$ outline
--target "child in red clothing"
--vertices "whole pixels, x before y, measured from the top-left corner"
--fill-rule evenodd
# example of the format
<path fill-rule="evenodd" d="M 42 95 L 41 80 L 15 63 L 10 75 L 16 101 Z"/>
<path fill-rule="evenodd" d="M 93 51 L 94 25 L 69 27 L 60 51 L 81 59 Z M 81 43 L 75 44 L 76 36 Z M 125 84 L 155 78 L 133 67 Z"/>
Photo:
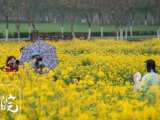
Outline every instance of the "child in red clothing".
<path fill-rule="evenodd" d="M 10 67 L 7 69 L 8 74 L 9 72 L 18 71 L 18 64 L 15 63 L 16 58 L 13 56 L 9 56 L 7 59 L 6 63 L 6 67 Z"/>

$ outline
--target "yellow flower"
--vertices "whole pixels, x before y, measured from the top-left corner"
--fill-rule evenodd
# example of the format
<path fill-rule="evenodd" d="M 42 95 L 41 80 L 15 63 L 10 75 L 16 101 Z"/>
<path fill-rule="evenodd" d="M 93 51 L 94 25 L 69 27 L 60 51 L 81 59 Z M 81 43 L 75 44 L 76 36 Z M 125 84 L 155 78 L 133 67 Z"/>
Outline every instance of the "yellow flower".
<path fill-rule="evenodd" d="M 82 113 L 84 114 L 82 114 L 76 119 L 79 120 L 89 120 L 90 119 L 88 115 L 89 114 Z"/>
<path fill-rule="evenodd" d="M 144 61 L 153 58 L 158 66 L 160 66 L 160 48 L 159 50 L 160 42 L 157 38 L 154 38 L 143 42 L 131 43 L 127 41 L 117 41 L 113 39 L 97 39 L 93 41 L 84 41 L 78 40 L 63 42 L 58 42 L 44 41 L 47 43 L 56 47 L 57 57 L 58 55 L 59 65 L 45 75 L 35 74 L 35 71 L 29 69 L 29 64 L 25 63 L 23 70 L 19 65 L 19 71 L 17 72 L 6 73 L 6 71 L 0 71 L 0 101 L 4 95 L 3 103 L 6 102 L 6 98 L 11 94 L 16 97 L 14 100 L 9 99 L 6 105 L 10 102 L 14 103 L 12 109 L 15 109 L 17 104 L 19 108 L 19 97 L 20 99 L 19 89 L 13 89 L 12 86 L 1 86 L 4 85 L 15 85 L 19 87 L 21 92 L 21 107 L 22 115 L 20 120 L 49 120 L 53 119 L 70 120 L 111 120 L 109 119 L 119 120 L 128 119 L 143 120 L 151 119 L 158 120 L 160 115 L 160 86 L 152 85 L 146 88 L 150 90 L 145 95 L 141 92 L 134 94 L 133 89 L 134 84 L 132 78 L 134 73 L 141 71 L 144 75 Z M 0 42 L 0 65 L 5 65 L 6 58 L 12 54 L 17 58 L 19 55 L 19 49 L 24 46 L 31 44 L 31 42 L 27 42 L 21 41 L 20 44 L 14 41 L 7 42 Z M 0 111 L 0 120 L 9 119 L 18 119 L 18 113 L 12 113 L 6 109 Z M 146 54 L 143 52 L 148 50 L 152 50 L 152 52 L 158 54 Z M 139 89 L 139 91 L 144 91 L 143 86 L 145 89 L 146 82 L 142 82 L 143 87 Z M 55 83 L 54 79 L 55 75 L 59 78 Z M 77 80 L 76 76 L 81 77 L 80 81 Z"/>
<path fill-rule="evenodd" d="M 64 79 L 68 79 L 69 77 L 70 76 L 67 75 L 63 76 Z"/>
<path fill-rule="evenodd" d="M 98 77 L 104 77 L 106 75 L 101 71 L 98 73 Z"/>
<path fill-rule="evenodd" d="M 61 75 L 67 75 L 68 73 L 68 71 L 67 70 L 63 70 L 61 73 L 63 74 Z"/>
<path fill-rule="evenodd" d="M 56 76 L 55 72 L 52 70 L 50 70 L 49 73 L 50 76 Z"/>
<path fill-rule="evenodd" d="M 72 73 L 73 69 L 72 67 L 68 67 L 67 69 L 70 73 L 71 71 Z"/>
<path fill-rule="evenodd" d="M 90 80 L 86 83 L 88 83 L 88 85 L 94 85 L 94 81 L 92 80 Z"/>
<path fill-rule="evenodd" d="M 141 92 L 146 90 L 142 88 L 141 88 L 138 90 Z"/>
<path fill-rule="evenodd" d="M 62 116 L 69 115 L 70 113 L 70 108 L 69 107 L 65 107 L 59 110 L 59 114 Z"/>
<path fill-rule="evenodd" d="M 48 72 L 49 70 L 49 68 L 43 68 L 42 72 Z"/>
<path fill-rule="evenodd" d="M 148 78 L 148 80 L 154 80 L 152 78 Z"/>
<path fill-rule="evenodd" d="M 142 81 L 141 86 L 146 86 L 147 82 L 148 81 Z"/>

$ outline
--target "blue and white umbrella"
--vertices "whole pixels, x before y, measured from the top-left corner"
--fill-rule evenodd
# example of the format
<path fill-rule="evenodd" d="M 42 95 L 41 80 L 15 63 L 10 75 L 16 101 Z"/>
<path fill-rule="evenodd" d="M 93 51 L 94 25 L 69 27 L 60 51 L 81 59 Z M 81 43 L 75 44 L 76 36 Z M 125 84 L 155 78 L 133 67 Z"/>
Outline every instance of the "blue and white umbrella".
<path fill-rule="evenodd" d="M 52 70 L 59 64 L 56 51 L 56 48 L 40 40 L 39 40 L 35 42 L 34 43 L 29 45 L 25 47 L 24 47 L 20 62 L 20 65 L 24 65 L 25 62 L 29 62 L 28 63 L 32 60 L 31 55 L 34 52 L 39 52 L 41 56 L 39 57 L 42 57 L 44 62 L 47 64 L 49 69 Z"/>

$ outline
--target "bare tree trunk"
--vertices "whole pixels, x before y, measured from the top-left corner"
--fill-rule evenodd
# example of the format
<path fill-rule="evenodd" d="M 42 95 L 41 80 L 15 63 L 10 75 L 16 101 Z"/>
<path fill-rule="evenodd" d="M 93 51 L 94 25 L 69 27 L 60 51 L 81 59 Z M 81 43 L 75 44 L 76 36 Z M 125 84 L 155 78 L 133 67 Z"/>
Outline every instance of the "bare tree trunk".
<path fill-rule="evenodd" d="M 39 12 L 40 18 L 41 22 L 42 20 L 42 11 Z"/>
<path fill-rule="evenodd" d="M 29 38 L 30 40 L 30 35 L 31 31 L 30 22 L 28 22 L 29 32 Z"/>
<path fill-rule="evenodd" d="M 78 18 L 76 17 L 75 19 L 75 23 L 78 23 Z"/>
<path fill-rule="evenodd" d="M 154 25 L 156 22 L 156 16 L 154 14 Z"/>
<path fill-rule="evenodd" d="M 73 26 L 74 23 L 72 21 L 71 28 L 73 39 L 74 40 L 75 40 L 75 36 Z"/>
<path fill-rule="evenodd" d="M 110 20 L 108 18 L 108 24 L 110 24 Z"/>
<path fill-rule="evenodd" d="M 140 20 L 138 18 L 138 24 L 140 24 Z"/>
<path fill-rule="evenodd" d="M 154 25 L 154 18 L 152 18 L 152 25 Z"/>
<path fill-rule="evenodd" d="M 98 16 L 98 23 L 100 23 L 101 19 L 101 13 L 99 11 Z"/>
<path fill-rule="evenodd" d="M 157 23 L 157 36 L 159 41 L 160 36 L 159 33 L 159 28 Z"/>
<path fill-rule="evenodd" d="M 132 22 L 132 25 L 134 25 L 134 19 Z"/>
<path fill-rule="evenodd" d="M 91 37 L 91 27 L 89 27 L 88 39 L 89 41 Z"/>
<path fill-rule="evenodd" d="M 145 25 L 147 25 L 147 20 L 145 18 Z"/>
<path fill-rule="evenodd" d="M 134 36 L 133 35 L 132 32 L 133 34 L 132 29 L 132 24 L 130 27 L 130 36 Z"/>
<path fill-rule="evenodd" d="M 101 37 L 103 37 L 103 24 L 101 27 Z"/>
<path fill-rule="evenodd" d="M 89 29 L 88 34 L 88 40 L 90 40 L 91 34 L 91 23 L 89 19 L 89 17 L 86 12 L 85 14 L 87 21 Z"/>
<path fill-rule="evenodd" d="M 147 16 L 148 14 L 146 10 L 145 15 L 145 25 L 147 25 Z"/>
<path fill-rule="evenodd" d="M 133 12 L 131 17 L 130 24 L 130 36 L 133 36 L 132 28 L 133 22 L 135 15 L 135 13 Z"/>
<path fill-rule="evenodd" d="M 117 32 L 116 30 L 117 36 L 117 42 L 119 39 L 118 28 L 117 26 Z"/>
<path fill-rule="evenodd" d="M 17 27 L 18 33 L 18 38 L 20 44 L 20 36 L 19 27 L 21 26 Z"/>
<path fill-rule="evenodd" d="M 63 37 L 64 30 L 63 27 L 64 21 L 64 17 L 63 15 L 61 22 L 61 27 L 62 39 Z"/>
<path fill-rule="evenodd" d="M 64 29 L 63 28 L 63 24 L 62 22 L 61 30 L 62 38 L 63 38 Z"/>
<path fill-rule="evenodd" d="M 126 40 L 128 35 L 127 34 L 127 27 L 126 25 L 125 32 L 125 38 Z"/>
<path fill-rule="evenodd" d="M 57 21 L 56 17 L 55 19 L 54 17 L 54 23 L 58 22 Z"/>
<path fill-rule="evenodd" d="M 7 22 L 6 29 L 6 38 L 5 40 L 7 43 L 8 39 L 8 29 L 9 25 L 8 20 L 8 16 L 6 16 L 6 24 Z"/>
<path fill-rule="evenodd" d="M 89 21 L 87 19 L 89 28 L 88 35 L 88 40 L 90 40 L 91 34 L 91 25 Z"/>
<path fill-rule="evenodd" d="M 120 26 L 120 41 L 122 38 L 122 31 Z"/>
<path fill-rule="evenodd" d="M 76 12 L 73 16 L 71 23 L 71 28 L 73 39 L 74 41 L 75 39 L 74 28 L 73 27 L 75 19 L 76 14 Z"/>
<path fill-rule="evenodd" d="M 156 24 L 155 23 L 155 14 L 154 17 L 152 19 L 152 25 Z"/>
<path fill-rule="evenodd" d="M 110 15 L 108 15 L 108 24 L 110 24 Z"/>
<path fill-rule="evenodd" d="M 123 25 L 121 23 L 120 35 L 120 39 L 123 40 Z"/>
<path fill-rule="evenodd" d="M 160 39 L 160 35 L 159 26 L 159 19 L 160 17 L 159 12 L 159 8 L 157 8 L 156 11 L 157 12 L 156 17 L 157 30 L 157 34 L 158 40 Z"/>
<path fill-rule="evenodd" d="M 103 17 L 102 15 L 101 26 L 101 37 L 103 37 Z"/>
<path fill-rule="evenodd" d="M 36 27 L 35 26 L 34 21 L 32 21 L 32 25 L 34 29 L 34 31 L 36 31 Z"/>
<path fill-rule="evenodd" d="M 54 23 L 54 12 L 52 15 L 52 20 Z"/>
<path fill-rule="evenodd" d="M 90 23 L 93 23 L 93 15 L 91 11 L 90 12 Z"/>

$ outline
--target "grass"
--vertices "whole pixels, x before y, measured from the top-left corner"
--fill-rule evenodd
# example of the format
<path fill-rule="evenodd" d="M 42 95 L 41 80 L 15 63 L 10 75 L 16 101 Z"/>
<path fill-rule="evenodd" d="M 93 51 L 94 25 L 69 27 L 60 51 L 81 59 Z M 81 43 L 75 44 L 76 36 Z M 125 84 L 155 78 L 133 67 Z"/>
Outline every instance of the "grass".
<path fill-rule="evenodd" d="M 35 23 L 35 25 L 37 29 L 38 30 L 40 31 L 38 32 L 60 32 L 61 30 L 61 24 L 59 23 Z M 146 25 L 148 26 L 142 25 L 133 25 L 133 31 L 156 31 L 156 25 Z M 74 26 L 74 31 L 77 32 L 88 32 L 88 25 L 83 23 L 75 23 Z M 112 24 L 104 24 L 104 32 L 116 31 L 116 29 L 114 25 Z M 97 23 L 93 23 L 95 24 L 92 24 L 91 29 L 92 32 L 100 32 L 101 28 L 101 25 Z M 28 32 L 28 24 L 26 23 L 22 23 L 20 28 L 20 32 Z M 10 23 L 9 26 L 9 33 L 12 33 L 17 32 L 16 28 L 14 23 Z M 69 23 L 64 23 L 64 32 L 71 32 L 71 24 Z M 0 33 L 1 33 L 5 34 L 6 24 L 4 23 L 0 23 Z M 129 30 L 129 25 L 128 27 L 128 32 Z M 33 31 L 33 28 L 32 29 Z"/>
<path fill-rule="evenodd" d="M 156 37 L 151 37 L 147 36 L 149 37 L 129 37 L 128 36 L 127 41 L 134 40 L 146 40 L 151 39 Z M 98 38 L 93 38 L 90 40 L 96 40 Z M 113 39 L 118 39 L 116 37 Z M 125 37 L 124 40 L 126 40 Z M 110 38 L 105 38 L 108 39 Z"/>
<path fill-rule="evenodd" d="M 145 40 L 154 38 L 156 37 L 130 37 L 132 38 L 127 38 L 127 40 Z"/>

